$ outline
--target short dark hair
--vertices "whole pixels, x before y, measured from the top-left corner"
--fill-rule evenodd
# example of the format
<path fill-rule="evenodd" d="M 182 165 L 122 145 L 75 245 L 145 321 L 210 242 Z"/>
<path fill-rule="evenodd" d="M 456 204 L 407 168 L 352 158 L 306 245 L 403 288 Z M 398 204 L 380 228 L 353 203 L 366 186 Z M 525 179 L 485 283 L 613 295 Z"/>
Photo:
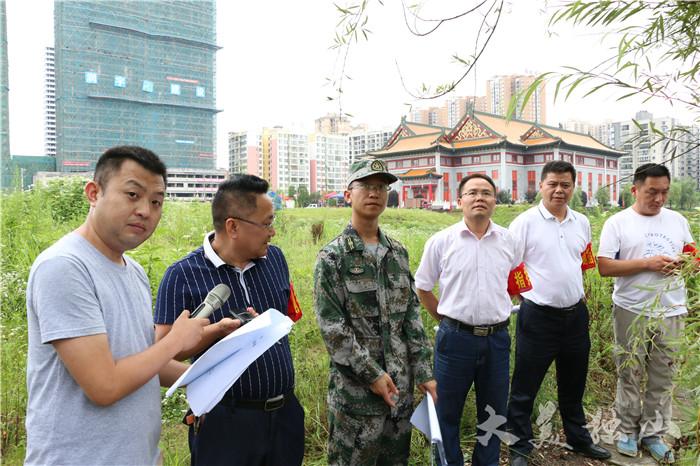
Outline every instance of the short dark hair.
<path fill-rule="evenodd" d="M 162 176 L 164 183 L 167 184 L 167 170 L 165 165 L 159 157 L 153 152 L 147 149 L 137 146 L 117 146 L 106 150 L 100 157 L 95 167 L 94 176 L 94 180 L 100 187 L 104 189 L 112 175 L 119 170 L 125 160 L 132 160 L 147 170 L 157 175 Z"/>
<path fill-rule="evenodd" d="M 576 171 L 573 165 L 566 161 L 558 160 L 546 162 L 542 170 L 541 177 L 541 181 L 544 181 L 548 173 L 555 173 L 559 174 L 566 173 L 571 173 L 572 181 L 576 182 Z"/>
<path fill-rule="evenodd" d="M 663 165 L 652 163 L 648 163 L 639 166 L 634 173 L 633 180 L 633 184 L 643 184 L 647 177 L 666 177 L 669 181 L 671 180 L 670 173 L 667 167 Z"/>
<path fill-rule="evenodd" d="M 253 212 L 257 206 L 256 200 L 258 195 L 267 193 L 270 184 L 265 180 L 254 175 L 246 174 L 234 174 L 227 180 L 220 184 L 213 199 L 212 206 L 212 215 L 214 227 L 216 231 L 222 231 L 225 225 L 226 219 L 236 216 L 246 216 Z"/>
<path fill-rule="evenodd" d="M 495 184 L 493 180 L 487 175 L 479 173 L 473 173 L 463 178 L 460 182 L 458 188 L 458 196 L 462 196 L 462 188 L 469 180 L 477 178 L 486 180 L 494 189 L 494 195 L 498 192 Z"/>

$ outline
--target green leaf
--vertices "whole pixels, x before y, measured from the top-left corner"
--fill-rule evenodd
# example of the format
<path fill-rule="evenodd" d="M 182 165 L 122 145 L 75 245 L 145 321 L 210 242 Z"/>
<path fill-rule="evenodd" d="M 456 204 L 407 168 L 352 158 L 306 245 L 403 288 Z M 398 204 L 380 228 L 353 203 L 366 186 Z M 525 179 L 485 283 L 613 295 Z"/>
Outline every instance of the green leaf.
<path fill-rule="evenodd" d="M 575 80 L 569 87 L 569 89 L 566 95 L 565 100 L 569 100 L 568 99 L 577 86 L 581 84 L 584 80 L 588 79 L 588 77 L 586 76 L 581 76 Z"/>
<path fill-rule="evenodd" d="M 634 91 L 634 92 L 629 93 L 617 98 L 616 101 L 618 101 L 634 96 L 638 95 L 639 93 L 638 91 Z"/>
<path fill-rule="evenodd" d="M 616 83 L 612 82 L 606 82 L 604 83 L 596 86 L 583 95 L 583 99 L 584 98 L 598 91 L 602 88 L 610 85 L 614 85 Z"/>

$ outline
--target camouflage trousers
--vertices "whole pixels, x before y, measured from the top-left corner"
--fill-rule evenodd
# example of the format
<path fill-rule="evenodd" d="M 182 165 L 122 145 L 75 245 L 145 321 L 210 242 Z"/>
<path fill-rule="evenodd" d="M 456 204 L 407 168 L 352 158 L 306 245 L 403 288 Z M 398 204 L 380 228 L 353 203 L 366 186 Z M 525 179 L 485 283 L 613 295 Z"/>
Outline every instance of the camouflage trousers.
<path fill-rule="evenodd" d="M 390 466 L 407 465 L 410 452 L 411 431 L 410 412 L 401 417 L 393 418 L 389 415 L 360 415 L 343 412 L 329 407 L 329 421 L 328 464 L 332 466 Z"/>

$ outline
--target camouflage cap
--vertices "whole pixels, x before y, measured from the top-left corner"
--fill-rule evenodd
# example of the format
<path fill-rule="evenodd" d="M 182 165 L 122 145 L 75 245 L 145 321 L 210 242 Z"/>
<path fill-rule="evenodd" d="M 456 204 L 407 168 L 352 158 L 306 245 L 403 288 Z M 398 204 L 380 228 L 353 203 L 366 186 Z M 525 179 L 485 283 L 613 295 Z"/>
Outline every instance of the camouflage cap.
<path fill-rule="evenodd" d="M 397 181 L 397 177 L 389 172 L 386 163 L 378 159 L 367 159 L 363 160 L 360 160 L 352 164 L 350 168 L 347 180 L 347 187 L 354 181 L 374 175 L 383 175 L 389 183 L 393 183 Z"/>

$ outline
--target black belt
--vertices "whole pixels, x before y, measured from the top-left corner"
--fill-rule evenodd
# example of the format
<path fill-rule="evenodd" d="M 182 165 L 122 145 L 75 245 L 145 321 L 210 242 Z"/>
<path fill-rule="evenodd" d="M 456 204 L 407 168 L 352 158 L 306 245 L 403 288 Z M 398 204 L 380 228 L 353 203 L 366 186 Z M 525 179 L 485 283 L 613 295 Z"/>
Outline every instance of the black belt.
<path fill-rule="evenodd" d="M 269 411 L 274 411 L 283 407 L 286 401 L 290 396 L 290 394 L 283 394 L 264 400 L 235 400 L 229 395 L 224 396 L 220 403 L 230 407 L 242 408 Z"/>
<path fill-rule="evenodd" d="M 523 298 L 523 302 L 535 308 L 549 312 L 554 312 L 558 313 L 565 312 L 571 312 L 577 309 L 582 302 L 580 299 L 578 302 L 571 306 L 559 308 L 550 306 L 540 305 L 528 299 Z"/>
<path fill-rule="evenodd" d="M 509 324 L 509 319 L 496 324 L 490 325 L 473 326 L 443 315 L 442 320 L 446 322 L 450 325 L 460 330 L 466 331 L 476 336 L 488 336 L 502 329 L 507 328 Z"/>

